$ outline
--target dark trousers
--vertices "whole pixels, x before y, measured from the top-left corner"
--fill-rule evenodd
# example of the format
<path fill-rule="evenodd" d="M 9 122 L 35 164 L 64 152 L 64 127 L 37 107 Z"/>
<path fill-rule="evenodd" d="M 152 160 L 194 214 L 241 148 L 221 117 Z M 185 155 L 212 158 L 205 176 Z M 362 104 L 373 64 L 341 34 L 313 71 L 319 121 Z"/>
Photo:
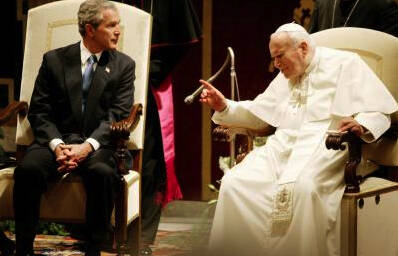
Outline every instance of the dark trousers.
<path fill-rule="evenodd" d="M 147 115 L 145 127 L 145 134 L 143 158 L 142 181 L 141 191 L 142 193 L 141 201 L 142 215 L 142 222 L 141 241 L 145 244 L 151 244 L 154 242 L 157 232 L 161 215 L 161 200 L 157 200 L 160 194 L 164 193 L 166 178 L 166 169 L 163 150 L 163 146 L 161 130 L 158 112 L 156 102 L 150 89 L 147 96 Z"/>
<path fill-rule="evenodd" d="M 56 169 L 55 154 L 47 147 L 43 147 L 35 144 L 28 149 L 24 158 L 14 171 L 14 206 L 16 230 L 16 237 L 17 255 L 22 255 L 31 254 L 33 250 L 33 243 L 39 218 L 40 210 L 40 201 L 42 193 L 46 191 L 48 180 L 59 175 Z M 77 169 L 73 171 L 82 177 L 87 196 L 86 209 L 86 222 L 89 232 L 88 240 L 94 246 L 98 245 L 108 239 L 110 224 L 110 219 L 115 200 L 118 182 L 114 155 L 114 151 L 106 148 L 100 148 L 89 156 Z"/>

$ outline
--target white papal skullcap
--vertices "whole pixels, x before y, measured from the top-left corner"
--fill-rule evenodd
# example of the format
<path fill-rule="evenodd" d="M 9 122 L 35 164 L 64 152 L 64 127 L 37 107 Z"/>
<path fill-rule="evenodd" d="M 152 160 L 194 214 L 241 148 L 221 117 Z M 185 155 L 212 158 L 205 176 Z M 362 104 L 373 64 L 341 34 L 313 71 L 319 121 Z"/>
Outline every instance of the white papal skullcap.
<path fill-rule="evenodd" d="M 275 33 L 284 32 L 299 32 L 308 33 L 305 29 L 305 28 L 300 25 L 296 23 L 292 22 L 293 23 L 288 23 L 280 26 L 275 32 Z"/>

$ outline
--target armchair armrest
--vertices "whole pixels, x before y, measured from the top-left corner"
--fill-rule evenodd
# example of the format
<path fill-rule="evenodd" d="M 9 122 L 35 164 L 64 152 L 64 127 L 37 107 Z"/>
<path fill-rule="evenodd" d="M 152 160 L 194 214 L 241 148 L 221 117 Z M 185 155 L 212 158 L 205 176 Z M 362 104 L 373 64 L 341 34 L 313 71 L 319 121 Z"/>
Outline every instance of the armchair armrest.
<path fill-rule="evenodd" d="M 334 134 L 330 134 L 326 139 L 326 145 L 327 149 L 341 150 L 345 150 L 346 146 L 348 146 L 349 155 L 349 159 L 345 167 L 345 172 L 344 176 L 346 184 L 346 193 L 358 193 L 360 189 L 359 188 L 360 179 L 364 178 L 356 174 L 356 170 L 358 165 L 361 161 L 362 157 L 362 147 L 363 141 L 353 133 L 349 132 L 348 133 Z M 392 124 L 391 127 L 381 136 L 394 140 L 398 139 L 398 124 Z"/>
<path fill-rule="evenodd" d="M 326 139 L 326 148 L 328 149 L 341 150 L 345 150 L 346 146 L 348 146 L 349 155 L 349 159 L 346 164 L 345 169 L 344 177 L 346 184 L 345 193 L 358 193 L 360 189 L 359 188 L 359 184 L 361 177 L 356 175 L 356 169 L 358 165 L 361 161 L 362 153 L 362 140 L 353 133 L 347 132 L 348 133 L 332 134 L 328 135 Z"/>
<path fill-rule="evenodd" d="M 0 126 L 2 126 L 18 114 L 23 115 L 21 116 L 26 116 L 28 111 L 28 106 L 27 102 L 21 101 L 16 101 L 11 103 L 6 107 L 6 108 L 1 111 L 0 112 Z"/>
<path fill-rule="evenodd" d="M 117 167 L 119 174 L 123 175 L 128 173 L 128 171 L 125 164 L 127 148 L 126 143 L 129 138 L 131 130 L 132 130 L 138 125 L 139 119 L 142 114 L 143 108 L 142 104 L 135 104 L 132 108 L 128 117 L 118 122 L 114 122 L 110 125 L 111 135 L 112 139 L 115 141 L 116 147 Z"/>
<path fill-rule="evenodd" d="M 245 138 L 245 142 L 239 142 L 239 148 L 238 153 L 236 157 L 236 162 L 238 163 L 243 160 L 246 155 L 253 149 L 253 142 L 255 137 L 262 137 L 270 135 L 275 132 L 275 127 L 270 126 L 266 128 L 262 129 L 252 129 L 241 127 L 230 127 L 221 125 L 214 128 L 213 133 L 212 132 L 214 141 L 231 142 L 238 136 L 242 136 Z"/>

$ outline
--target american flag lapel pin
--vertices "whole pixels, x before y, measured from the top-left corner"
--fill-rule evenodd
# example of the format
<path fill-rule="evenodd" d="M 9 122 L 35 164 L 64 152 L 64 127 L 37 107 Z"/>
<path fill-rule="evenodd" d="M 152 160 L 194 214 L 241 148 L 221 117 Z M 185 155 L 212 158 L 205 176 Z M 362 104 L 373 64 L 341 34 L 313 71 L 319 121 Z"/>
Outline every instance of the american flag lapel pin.
<path fill-rule="evenodd" d="M 105 70 L 105 72 L 110 73 L 110 71 L 109 67 L 106 67 Z"/>

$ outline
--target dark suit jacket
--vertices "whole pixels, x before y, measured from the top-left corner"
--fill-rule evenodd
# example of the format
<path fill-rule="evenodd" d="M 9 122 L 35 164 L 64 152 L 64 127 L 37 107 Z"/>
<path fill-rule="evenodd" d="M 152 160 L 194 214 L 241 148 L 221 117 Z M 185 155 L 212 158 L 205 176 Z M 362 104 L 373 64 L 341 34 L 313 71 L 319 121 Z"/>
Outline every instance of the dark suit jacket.
<path fill-rule="evenodd" d="M 133 103 L 135 71 L 135 63 L 129 56 L 117 51 L 104 51 L 97 65 L 89 92 L 86 109 L 82 114 L 82 78 L 80 48 L 80 43 L 70 45 L 50 51 L 44 54 L 43 61 L 38 74 L 31 100 L 28 117 L 35 136 L 35 142 L 47 146 L 50 141 L 55 138 L 61 138 L 67 143 L 80 143 L 90 137 L 95 139 L 102 145 L 111 145 L 110 138 L 109 126 L 112 121 L 118 121 L 128 116 Z"/>
<path fill-rule="evenodd" d="M 395 0 L 359 0 L 346 25 L 348 27 L 359 27 L 372 29 L 388 33 L 398 37 L 398 8 Z M 310 23 L 309 33 L 317 32 L 326 29 L 334 27 L 339 27 L 343 26 L 347 18 L 348 14 L 344 15 L 341 10 L 340 5 L 341 0 L 316 0 Z M 355 4 L 356 0 L 352 0 L 351 6 Z M 334 23 L 332 27 L 333 12 L 334 11 Z M 349 7 L 348 13 L 352 10 Z M 337 1 L 335 7 L 334 9 L 335 1 Z"/>

